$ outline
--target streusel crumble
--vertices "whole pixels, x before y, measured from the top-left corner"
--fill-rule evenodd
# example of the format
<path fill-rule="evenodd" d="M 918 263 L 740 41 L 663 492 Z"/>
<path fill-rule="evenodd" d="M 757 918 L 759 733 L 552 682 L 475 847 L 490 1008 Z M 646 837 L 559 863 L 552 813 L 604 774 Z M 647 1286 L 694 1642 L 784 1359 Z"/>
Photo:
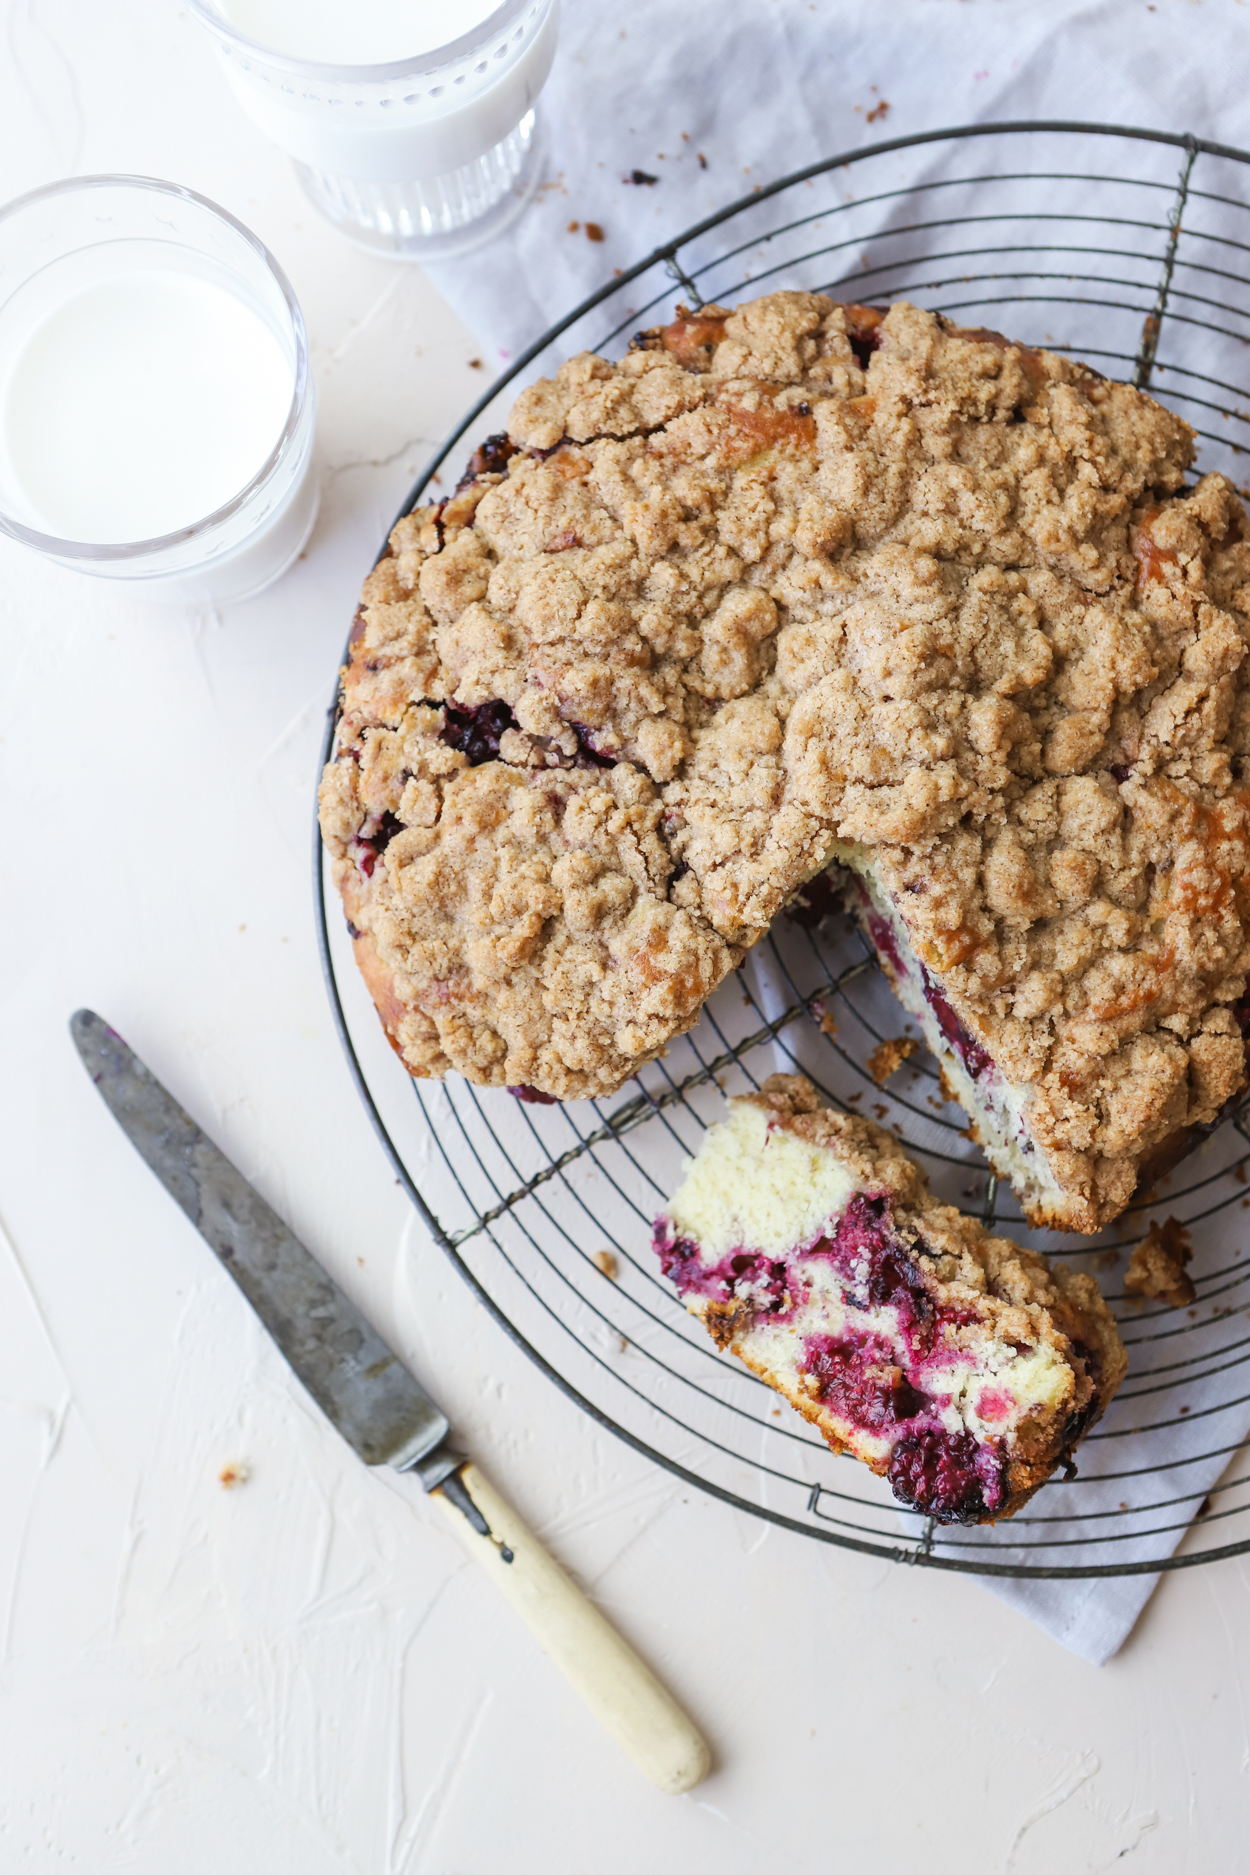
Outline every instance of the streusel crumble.
<path fill-rule="evenodd" d="M 362 964 L 393 1042 L 415 1075 L 447 1072 L 565 1099 L 608 1092 L 695 1021 L 701 1003 L 797 890 L 833 861 L 858 880 L 852 895 L 892 977 L 972 1114 L 983 1145 L 1037 1220 L 1093 1230 L 1122 1210 L 1137 1183 L 1211 1123 L 1245 1080 L 1245 1020 L 1250 708 L 1244 671 L 1250 562 L 1242 505 L 1221 475 L 1185 487 L 1193 433 L 1151 398 L 1075 363 L 898 303 L 886 314 L 795 291 L 681 317 L 613 363 L 585 353 L 519 396 L 506 436 L 491 439 L 452 498 L 404 518 L 365 587 L 345 679 L 339 740 L 323 784 L 323 825 Z"/>

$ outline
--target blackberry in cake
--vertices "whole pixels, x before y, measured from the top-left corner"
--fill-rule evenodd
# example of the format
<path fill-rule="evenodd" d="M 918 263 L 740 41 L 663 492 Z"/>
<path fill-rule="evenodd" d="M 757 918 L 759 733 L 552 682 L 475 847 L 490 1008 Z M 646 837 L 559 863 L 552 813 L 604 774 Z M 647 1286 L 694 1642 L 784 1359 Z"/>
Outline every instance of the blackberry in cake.
<path fill-rule="evenodd" d="M 1128 1362 L 1115 1323 L 1093 1280 L 996 1235 L 932 1197 L 924 1176 L 893 1137 L 870 1122 L 823 1107 L 803 1076 L 773 1075 L 758 1094 L 730 1101 L 728 1117 L 711 1128 L 654 1234 L 661 1267 L 720 1348 L 731 1351 L 816 1427 L 834 1451 L 846 1451 L 887 1479 L 900 1502 L 943 1523 L 984 1523 L 1010 1516 L 1040 1487 L 1105 1410 L 1124 1377 Z"/>
<path fill-rule="evenodd" d="M 571 1098 L 608 1094 L 696 1020 L 701 1004 L 788 902 L 836 860 L 861 880 L 887 969 L 939 1050 L 987 1150 L 1038 1220 L 1093 1231 L 1216 1118 L 1244 1083 L 1250 853 L 1249 542 L 1237 493 L 1219 474 L 1187 485 L 1194 433 L 1145 394 L 1068 360 L 900 303 L 883 312 L 786 291 L 728 310 L 708 306 L 638 338 L 619 362 L 584 353 L 520 395 L 505 434 L 482 445 L 453 496 L 403 518 L 361 595 L 321 820 L 360 961 L 393 1044 L 410 1070 Z"/>

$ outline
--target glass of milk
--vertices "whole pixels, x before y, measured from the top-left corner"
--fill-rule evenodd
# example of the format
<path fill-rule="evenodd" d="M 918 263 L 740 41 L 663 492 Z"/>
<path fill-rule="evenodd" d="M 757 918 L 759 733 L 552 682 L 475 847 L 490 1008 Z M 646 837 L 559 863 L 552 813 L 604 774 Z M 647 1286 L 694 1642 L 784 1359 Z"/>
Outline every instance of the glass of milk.
<path fill-rule="evenodd" d="M 557 0 L 316 0 L 187 0 L 214 39 L 234 94 L 246 111 L 291 158 L 307 195 L 340 231 L 375 252 L 417 261 L 457 255 L 493 237 L 521 210 L 538 185 L 537 99 L 551 67 L 557 36 Z"/>
<path fill-rule="evenodd" d="M 275 580 L 298 557 L 314 525 L 318 490 L 311 462 L 315 410 L 304 322 L 288 280 L 259 240 L 231 216 L 186 188 L 147 178 L 99 175 L 49 185 L 0 208 L 0 530 L 70 569 L 127 582 L 157 600 L 217 603 L 252 595 Z"/>

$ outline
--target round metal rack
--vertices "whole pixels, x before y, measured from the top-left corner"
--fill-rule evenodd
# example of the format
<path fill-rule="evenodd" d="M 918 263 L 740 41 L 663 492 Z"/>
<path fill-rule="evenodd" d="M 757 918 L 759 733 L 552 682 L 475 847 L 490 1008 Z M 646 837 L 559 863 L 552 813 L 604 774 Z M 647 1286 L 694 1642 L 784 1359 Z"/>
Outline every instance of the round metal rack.
<path fill-rule="evenodd" d="M 794 1531 L 875 1555 L 930 1567 L 1034 1578 L 1146 1574 L 1250 1551 L 1250 1473 L 1238 1457 L 1250 1427 L 1249 1107 L 1234 1114 L 1159 1187 L 1098 1240 L 1030 1232 L 965 1135 L 965 1116 L 944 1101 L 935 1065 L 921 1049 L 881 1087 L 872 1076 L 877 1045 L 906 1031 L 903 1014 L 845 919 L 782 916 L 745 966 L 710 999 L 696 1028 L 610 1100 L 543 1106 L 463 1082 L 413 1083 L 387 1046 L 355 966 L 317 842 L 316 904 L 327 987 L 350 1067 L 393 1167 L 437 1240 L 503 1328 L 563 1391 L 608 1429 L 691 1484 Z M 941 1197 L 1096 1275 L 1119 1318 L 1132 1365 L 1121 1395 L 1080 1449 L 1078 1476 L 1050 1482 L 1012 1522 L 995 1528 L 941 1528 L 899 1508 L 882 1482 L 840 1457 L 733 1358 L 719 1354 L 658 1273 L 649 1228 L 727 1094 L 797 1065 L 833 1103 L 891 1126 L 918 1156 Z M 730 303 L 785 286 L 877 303 L 903 298 L 1091 362 L 1152 392 L 1196 427 L 1200 470 L 1219 468 L 1240 485 L 1250 448 L 1250 155 L 1190 137 L 1084 124 L 1025 123 L 952 130 L 846 152 L 757 191 L 676 238 L 597 291 L 519 357 L 456 428 L 419 480 L 402 512 L 455 486 L 463 455 L 505 421 L 515 391 L 581 348 L 619 353 L 633 330 L 675 317 L 677 304 Z M 1127 1257 L 1150 1223 L 1170 1216 L 1191 1230 L 1197 1299 L 1188 1310 L 1138 1304 L 1122 1293 Z"/>

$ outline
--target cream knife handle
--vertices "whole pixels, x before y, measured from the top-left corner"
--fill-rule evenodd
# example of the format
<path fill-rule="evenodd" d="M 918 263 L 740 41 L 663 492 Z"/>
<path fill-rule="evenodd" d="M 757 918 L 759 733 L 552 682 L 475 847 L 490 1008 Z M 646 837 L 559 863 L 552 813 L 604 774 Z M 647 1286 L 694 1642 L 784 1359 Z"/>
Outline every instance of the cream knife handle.
<path fill-rule="evenodd" d="M 430 1495 L 442 1506 L 466 1549 L 480 1562 L 593 1713 L 652 1782 L 668 1793 L 682 1793 L 695 1787 L 709 1770 L 710 1754 L 704 1739 L 656 1677 L 546 1550 L 510 1506 L 472 1463 L 465 1463 L 457 1474 L 488 1524 L 491 1535 L 481 1536 L 438 1486 Z"/>

